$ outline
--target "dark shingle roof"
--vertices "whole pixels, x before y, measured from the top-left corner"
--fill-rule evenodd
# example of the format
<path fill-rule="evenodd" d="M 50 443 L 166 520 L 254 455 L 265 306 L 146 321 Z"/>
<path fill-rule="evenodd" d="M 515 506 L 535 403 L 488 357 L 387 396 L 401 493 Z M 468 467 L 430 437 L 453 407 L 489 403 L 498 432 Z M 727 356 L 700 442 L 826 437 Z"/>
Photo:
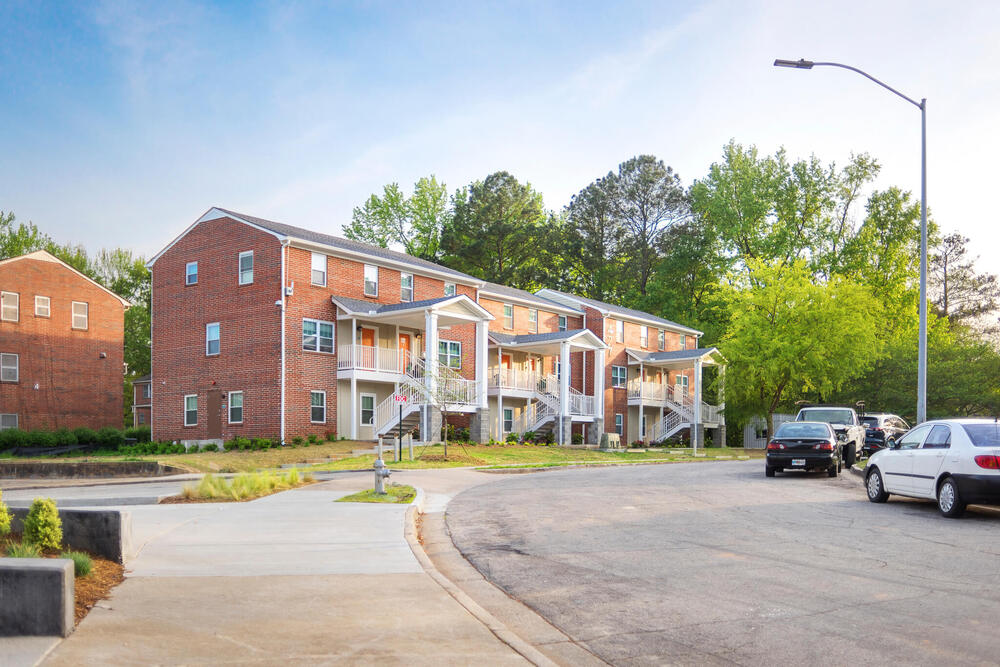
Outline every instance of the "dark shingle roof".
<path fill-rule="evenodd" d="M 641 350 L 628 349 L 628 352 L 637 358 L 647 362 L 668 361 L 676 361 L 691 360 L 719 351 L 714 347 L 709 348 L 700 348 L 688 350 L 678 350 L 648 353 Z"/>
<path fill-rule="evenodd" d="M 453 296 L 441 297 L 418 301 L 393 304 L 381 304 L 342 296 L 334 295 L 330 298 L 347 307 L 353 312 L 357 312 L 379 314 L 402 310 L 423 308 L 444 301 L 457 298 Z"/>
<path fill-rule="evenodd" d="M 658 317 L 649 313 L 604 302 L 573 294 L 557 291 L 559 290 L 548 290 L 563 297 L 581 302 L 600 310 L 615 314 L 619 314 L 623 316 L 646 320 L 659 323 L 693 333 L 702 334 L 697 330 L 663 318 Z"/>
<path fill-rule="evenodd" d="M 438 264 L 385 248 L 317 232 L 228 210 L 220 207 L 214 207 L 220 211 L 269 230 L 278 234 L 344 250 L 368 254 L 383 259 L 403 263 L 418 269 L 426 269 L 446 273 L 473 284 L 483 282 L 477 278 Z"/>
<path fill-rule="evenodd" d="M 563 310 L 568 310 L 582 314 L 582 311 L 570 305 L 559 302 L 534 293 L 492 282 L 485 282 L 480 291 L 504 295 L 535 303 L 542 307 L 556 307 Z"/>
<path fill-rule="evenodd" d="M 133 384 L 138 383 L 150 382 L 151 380 L 151 374 L 147 374 L 142 376 L 138 377 L 133 380 Z"/>
<path fill-rule="evenodd" d="M 556 341 L 568 339 L 574 337 L 582 332 L 589 331 L 588 329 L 577 329 L 572 330 L 542 333 L 514 335 L 498 332 L 490 332 L 489 336 L 502 345 L 514 345 Z"/>

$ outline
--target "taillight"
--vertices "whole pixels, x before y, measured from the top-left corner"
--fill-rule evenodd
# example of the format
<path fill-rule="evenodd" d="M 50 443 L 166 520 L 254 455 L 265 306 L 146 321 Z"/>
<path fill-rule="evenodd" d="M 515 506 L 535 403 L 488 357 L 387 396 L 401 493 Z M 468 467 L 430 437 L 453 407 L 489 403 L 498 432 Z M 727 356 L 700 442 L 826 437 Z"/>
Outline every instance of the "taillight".
<path fill-rule="evenodd" d="M 770 451 L 783 450 L 786 448 L 784 444 L 777 442 L 772 441 L 768 443 L 767 448 Z"/>
<path fill-rule="evenodd" d="M 832 442 L 827 441 L 825 442 L 821 442 L 814 445 L 814 449 L 825 451 L 833 451 L 834 447 Z"/>
<path fill-rule="evenodd" d="M 884 430 L 880 427 L 876 426 L 877 427 L 871 427 L 870 430 L 877 432 L 881 432 Z"/>
<path fill-rule="evenodd" d="M 992 454 L 990 455 L 978 455 L 974 457 L 976 464 L 985 469 L 1000 469 L 1000 458 Z"/>

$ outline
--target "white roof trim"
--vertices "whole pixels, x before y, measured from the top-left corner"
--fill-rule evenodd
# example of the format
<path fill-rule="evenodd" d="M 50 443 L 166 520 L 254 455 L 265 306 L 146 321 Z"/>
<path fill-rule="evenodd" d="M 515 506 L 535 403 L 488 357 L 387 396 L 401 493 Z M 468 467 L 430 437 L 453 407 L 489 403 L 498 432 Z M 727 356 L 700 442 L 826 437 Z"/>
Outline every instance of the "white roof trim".
<path fill-rule="evenodd" d="M 582 309 L 588 307 L 592 308 L 600 312 L 602 316 L 615 318 L 651 326 L 655 328 L 673 331 L 698 336 L 702 336 L 703 332 L 682 325 L 674 324 L 667 324 L 663 322 L 639 317 L 614 309 L 603 308 L 595 305 L 587 303 L 574 296 L 558 293 L 556 293 L 548 288 L 542 288 L 539 292 L 553 293 L 555 298 L 562 298 L 578 304 Z"/>
<path fill-rule="evenodd" d="M 216 207 L 213 207 L 204 214 L 177 236 L 166 246 L 157 253 L 145 264 L 150 270 L 158 259 L 175 245 L 199 224 L 203 222 L 224 218 L 230 218 L 273 236 L 280 240 L 285 240 L 286 237 L 252 223 L 235 215 L 223 211 Z"/>
<path fill-rule="evenodd" d="M 592 345 L 594 349 L 610 349 L 608 345 L 588 329 L 584 329 L 564 339 L 554 339 L 517 343 L 502 342 L 492 336 L 495 333 L 506 335 L 523 335 L 528 336 L 537 334 L 505 334 L 505 332 L 489 332 L 489 340 L 500 347 L 517 349 L 515 348 L 543 346 L 558 344 L 564 342 L 571 342 L 583 337 L 590 339 L 588 342 Z"/>
<path fill-rule="evenodd" d="M 654 360 L 648 360 L 639 358 L 638 353 L 646 355 L 657 354 L 661 352 L 680 352 L 683 350 L 658 350 L 650 352 L 646 352 L 642 350 L 637 350 L 633 348 L 626 348 L 626 354 L 636 363 L 650 364 L 667 363 L 674 363 L 718 356 L 722 361 L 729 362 L 720 352 L 716 346 L 705 349 L 704 354 L 678 359 Z M 693 349 L 691 352 L 697 351 Z"/>
<path fill-rule="evenodd" d="M 460 294 L 445 300 L 429 305 L 400 308 L 389 312 L 379 313 L 369 310 L 351 310 L 335 296 L 331 296 L 331 301 L 348 315 L 381 318 L 389 318 L 397 315 L 415 311 L 439 311 L 446 307 L 457 305 L 465 307 L 477 316 L 473 319 L 491 321 L 495 319 L 492 314 L 466 295 Z M 372 303 L 375 308 L 382 306 L 395 304 Z"/>
<path fill-rule="evenodd" d="M 512 302 L 531 306 L 539 310 L 546 310 L 560 314 L 568 314 L 577 316 L 584 315 L 583 311 L 572 308 L 547 299 L 543 301 L 536 301 L 521 297 L 512 296 L 496 292 L 489 291 L 488 287 L 478 289 L 478 296 L 503 303 Z"/>
<path fill-rule="evenodd" d="M 0 265 L 11 263 L 25 259 L 31 259 L 50 262 L 58 264 L 62 266 L 108 294 L 119 300 L 126 309 L 130 308 L 132 304 L 127 300 L 79 271 L 70 265 L 44 250 L 40 250 L 15 257 L 0 260 Z"/>

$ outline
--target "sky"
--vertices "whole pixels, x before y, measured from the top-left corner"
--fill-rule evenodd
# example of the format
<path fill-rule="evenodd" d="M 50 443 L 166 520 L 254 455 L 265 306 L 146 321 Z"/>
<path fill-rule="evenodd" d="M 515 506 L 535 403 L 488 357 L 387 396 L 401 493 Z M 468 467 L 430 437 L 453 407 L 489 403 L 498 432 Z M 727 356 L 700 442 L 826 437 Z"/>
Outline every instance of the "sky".
<path fill-rule="evenodd" d="M 916 108 L 854 73 L 828 67 L 805 71 L 773 68 L 774 58 L 834 61 L 858 66 L 913 98 L 928 98 L 928 205 L 943 232 L 958 231 L 971 238 L 982 269 L 1000 274 L 1000 229 L 988 199 L 996 181 L 992 161 L 1000 152 L 1000 2 L 789 1 L 785 2 L 371 2 L 67 3 L 4 1 L 0 9 L 0 208 L 32 222 L 61 243 L 83 243 L 90 251 L 122 245 L 150 257 L 213 205 L 337 235 L 357 205 L 392 181 L 409 190 L 418 178 L 432 173 L 452 190 L 503 169 L 542 192 L 547 208 L 560 209 L 582 188 L 637 153 L 654 154 L 677 170 L 686 185 L 705 174 L 731 139 L 769 154 L 783 146 L 794 159 L 811 155 L 843 165 L 853 153 L 870 152 L 883 166 L 876 187 L 898 186 L 920 196 L 920 113 Z"/>

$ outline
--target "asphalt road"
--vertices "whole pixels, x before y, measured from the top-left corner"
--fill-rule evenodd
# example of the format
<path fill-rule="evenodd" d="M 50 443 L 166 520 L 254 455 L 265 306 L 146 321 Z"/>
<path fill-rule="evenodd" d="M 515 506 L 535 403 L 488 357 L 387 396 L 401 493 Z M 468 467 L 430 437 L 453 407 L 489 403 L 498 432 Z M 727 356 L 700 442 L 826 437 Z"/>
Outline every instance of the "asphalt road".
<path fill-rule="evenodd" d="M 583 646 L 612 664 L 995 664 L 1000 656 L 996 635 L 1000 609 L 1000 513 L 972 509 L 963 520 L 941 518 L 934 504 L 893 498 L 883 506 L 869 503 L 857 476 L 792 473 L 766 480 L 761 461 L 748 461 L 570 470 L 516 476 L 462 492 L 448 505 L 448 524 L 455 544 L 488 579 L 541 614 Z"/>

